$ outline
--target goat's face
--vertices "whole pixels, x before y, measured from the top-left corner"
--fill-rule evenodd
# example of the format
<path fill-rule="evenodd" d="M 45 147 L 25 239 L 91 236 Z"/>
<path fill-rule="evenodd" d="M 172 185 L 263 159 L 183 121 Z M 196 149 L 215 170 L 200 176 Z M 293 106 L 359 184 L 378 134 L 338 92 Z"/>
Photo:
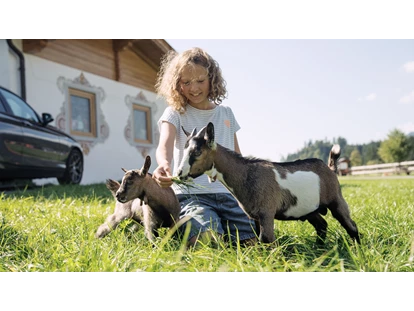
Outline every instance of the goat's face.
<path fill-rule="evenodd" d="M 141 198 L 144 193 L 144 189 L 145 185 L 144 185 L 148 170 L 151 164 L 151 160 L 149 156 L 147 156 L 144 164 L 140 171 L 139 169 L 132 170 L 125 170 L 123 167 L 122 169 L 125 173 L 122 179 L 122 182 L 117 192 L 116 193 L 116 197 L 119 202 L 124 203 L 137 198 Z"/>
<path fill-rule="evenodd" d="M 212 169 L 213 165 L 214 154 L 216 149 L 216 144 L 214 140 L 214 127 L 211 122 L 197 133 L 195 128 L 191 134 L 187 132 L 183 129 L 184 133 L 188 136 L 184 151 L 184 155 L 178 170 L 178 177 L 183 180 L 187 179 L 188 177 L 195 178 Z"/>

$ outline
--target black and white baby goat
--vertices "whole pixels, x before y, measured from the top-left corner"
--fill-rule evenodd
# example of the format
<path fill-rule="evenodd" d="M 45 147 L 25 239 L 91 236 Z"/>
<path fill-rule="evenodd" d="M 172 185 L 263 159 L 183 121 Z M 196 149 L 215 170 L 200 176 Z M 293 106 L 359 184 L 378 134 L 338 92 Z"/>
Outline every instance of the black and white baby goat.
<path fill-rule="evenodd" d="M 352 238 L 359 242 L 359 236 L 357 226 L 350 216 L 350 210 L 342 195 L 340 186 L 336 173 L 336 163 L 340 153 L 339 145 L 334 145 L 330 153 L 329 166 L 319 159 L 308 159 L 282 163 L 270 162 L 265 160 L 246 158 L 216 143 L 213 123 L 209 124 L 198 132 L 194 129 L 191 134 L 183 129 L 188 138 L 184 153 L 184 157 L 178 169 L 178 176 L 185 181 L 188 177 L 195 178 L 205 173 L 213 182 L 217 177 L 238 201 L 240 206 L 247 215 L 255 221 L 260 241 L 267 243 L 275 241 L 274 228 L 274 219 L 283 220 L 307 220 L 316 228 L 319 242 L 325 240 L 328 224 L 321 215 L 326 215 L 328 208 Z"/>

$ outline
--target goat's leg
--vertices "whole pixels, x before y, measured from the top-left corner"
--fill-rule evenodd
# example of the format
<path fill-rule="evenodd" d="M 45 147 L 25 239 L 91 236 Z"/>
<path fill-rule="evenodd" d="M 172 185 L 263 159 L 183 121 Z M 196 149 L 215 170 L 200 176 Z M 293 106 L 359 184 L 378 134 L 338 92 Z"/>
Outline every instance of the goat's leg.
<path fill-rule="evenodd" d="M 158 233 L 158 231 L 154 223 L 150 222 L 145 222 L 144 225 L 144 229 L 145 227 L 144 233 L 147 239 L 152 242 L 155 242 L 155 238 L 159 236 Z"/>
<path fill-rule="evenodd" d="M 155 238 L 158 237 L 158 233 L 157 228 L 158 230 L 157 221 L 157 217 L 149 206 L 144 204 L 142 207 L 143 213 L 143 217 L 144 233 L 147 239 L 152 242 L 155 242 Z"/>
<path fill-rule="evenodd" d="M 143 225 L 143 210 L 141 202 L 141 200 L 137 198 L 132 201 L 131 209 L 132 215 L 132 219 L 139 223 L 141 225 Z"/>
<path fill-rule="evenodd" d="M 260 237 L 261 234 L 260 226 L 260 222 L 258 220 L 254 219 L 254 220 L 256 231 L 257 238 L 258 237 Z M 259 240 L 260 242 L 260 238 L 259 238 Z"/>
<path fill-rule="evenodd" d="M 333 217 L 337 219 L 340 223 L 346 230 L 350 237 L 354 239 L 359 243 L 360 243 L 360 239 L 357 227 L 354 221 L 351 219 L 350 212 L 349 208 L 346 202 L 343 198 L 341 198 L 336 202 L 332 203 L 328 208 L 330 209 L 333 216 Z"/>
<path fill-rule="evenodd" d="M 131 218 L 133 216 L 131 210 L 130 204 L 126 203 L 127 204 L 123 204 L 117 201 L 114 213 L 110 215 L 106 218 L 105 223 L 100 226 L 97 231 L 95 235 L 96 238 L 102 238 L 107 235 L 110 231 L 114 230 L 119 224 L 123 220 Z"/>
<path fill-rule="evenodd" d="M 317 244 L 321 244 L 325 241 L 327 230 L 328 225 L 326 221 L 320 214 L 316 212 L 309 215 L 306 218 L 309 223 L 313 225 L 313 226 L 316 230 L 317 234 Z"/>
<path fill-rule="evenodd" d="M 260 227 L 259 241 L 265 243 L 271 243 L 275 241 L 274 226 L 274 217 L 272 214 L 266 213 L 262 213 L 264 214 L 259 215 L 259 229 Z"/>

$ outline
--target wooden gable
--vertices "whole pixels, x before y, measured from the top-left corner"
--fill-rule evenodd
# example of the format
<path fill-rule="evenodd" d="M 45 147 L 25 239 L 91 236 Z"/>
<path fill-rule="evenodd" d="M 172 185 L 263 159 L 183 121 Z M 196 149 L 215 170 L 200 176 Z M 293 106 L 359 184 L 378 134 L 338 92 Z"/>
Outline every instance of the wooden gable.
<path fill-rule="evenodd" d="M 156 91 L 154 87 L 162 56 L 172 48 L 165 40 L 159 39 L 57 39 L 53 40 L 45 39 L 23 39 L 23 52 L 35 55 L 51 61 L 117 81 L 154 92 Z"/>

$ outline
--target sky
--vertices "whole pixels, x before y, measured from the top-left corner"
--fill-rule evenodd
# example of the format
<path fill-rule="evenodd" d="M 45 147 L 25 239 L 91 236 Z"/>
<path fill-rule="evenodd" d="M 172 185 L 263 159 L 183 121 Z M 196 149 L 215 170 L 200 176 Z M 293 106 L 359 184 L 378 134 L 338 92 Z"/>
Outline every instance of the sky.
<path fill-rule="evenodd" d="M 290 154 L 300 150 L 308 140 L 332 140 L 340 136 L 346 139 L 349 144 L 360 144 L 386 139 L 390 131 L 397 128 L 406 133 L 414 132 L 414 40 L 382 39 L 372 40 L 318 39 L 167 39 L 168 43 L 178 52 L 194 47 L 204 48 L 219 64 L 228 87 L 228 97 L 222 103 L 231 107 L 241 128 L 237 134 L 242 154 L 279 161 Z"/>

